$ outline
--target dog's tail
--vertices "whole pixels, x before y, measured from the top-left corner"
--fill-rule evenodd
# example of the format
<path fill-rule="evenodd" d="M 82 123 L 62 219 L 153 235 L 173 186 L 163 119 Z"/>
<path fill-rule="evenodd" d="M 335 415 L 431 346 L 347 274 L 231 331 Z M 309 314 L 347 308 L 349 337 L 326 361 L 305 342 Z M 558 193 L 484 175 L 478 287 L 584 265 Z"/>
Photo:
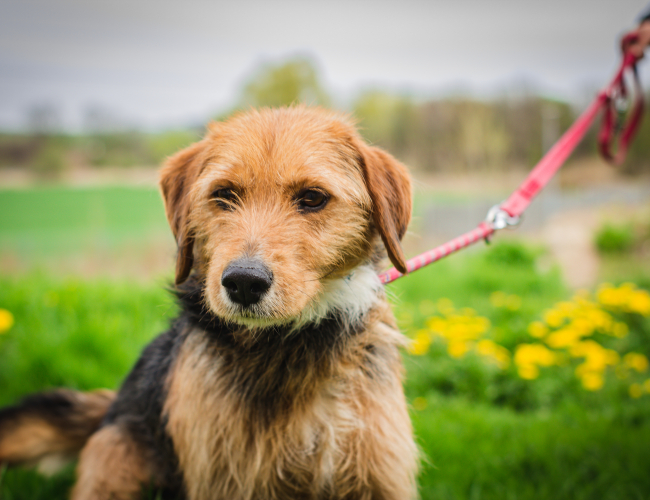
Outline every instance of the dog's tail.
<path fill-rule="evenodd" d="M 40 471 L 46 473 L 54 473 L 68 462 L 74 459 L 90 437 L 99 427 L 115 396 L 114 391 L 102 390 L 84 393 L 64 389 L 29 396 L 15 406 L 0 409 L 0 465 L 16 465 L 37 466 Z"/>

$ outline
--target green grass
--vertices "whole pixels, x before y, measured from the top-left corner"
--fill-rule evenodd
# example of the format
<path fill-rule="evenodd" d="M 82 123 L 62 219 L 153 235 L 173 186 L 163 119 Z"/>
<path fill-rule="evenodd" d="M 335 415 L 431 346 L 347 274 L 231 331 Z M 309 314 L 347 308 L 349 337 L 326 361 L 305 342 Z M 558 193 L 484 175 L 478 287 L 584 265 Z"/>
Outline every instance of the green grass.
<path fill-rule="evenodd" d="M 171 297 L 163 288 L 163 283 L 147 287 L 135 283 L 98 281 L 84 282 L 72 279 L 56 280 L 37 274 L 19 277 L 0 277 L 0 307 L 11 311 L 15 318 L 15 325 L 8 333 L 0 336 L 0 406 L 14 401 L 21 395 L 51 387 L 63 386 L 82 389 L 91 389 L 101 387 L 115 388 L 134 363 L 140 350 L 153 337 L 164 330 L 176 309 Z"/>
<path fill-rule="evenodd" d="M 154 188 L 105 187 L 88 188 L 45 187 L 33 189 L 0 190 L 0 248 L 4 252 L 13 252 L 25 259 L 36 260 L 44 256 L 74 252 L 82 252 L 92 248 L 110 248 L 146 242 L 157 237 L 170 237 L 159 192 Z"/>
<path fill-rule="evenodd" d="M 413 413 L 413 423 L 422 448 L 428 460 L 420 476 L 421 498 L 441 500 L 482 499 L 553 500 L 642 499 L 650 496 L 649 454 L 647 444 L 650 440 L 650 426 L 647 410 L 627 419 L 604 408 L 599 411 L 586 412 L 578 405 L 568 405 L 551 412 L 541 411 L 525 413 L 473 403 L 461 398 L 448 398 L 430 395 L 428 409 Z"/>
<path fill-rule="evenodd" d="M 428 359 L 407 357 L 407 395 L 427 398 L 427 409 L 412 412 L 417 439 L 426 458 L 420 479 L 422 499 L 596 499 L 647 498 L 650 493 L 650 453 L 646 445 L 650 440 L 650 408 L 646 400 L 632 401 L 613 392 L 584 395 L 572 403 L 572 395 L 554 404 L 521 411 L 473 395 L 475 382 L 470 375 L 466 387 L 447 394 L 421 373 L 434 368 Z M 22 395 L 48 387 L 65 386 L 78 388 L 117 387 L 132 365 L 143 345 L 165 327 L 176 309 L 161 282 L 145 286 L 127 282 L 62 280 L 38 274 L 16 278 L 0 277 L 0 306 L 14 312 L 16 325 L 0 338 L 0 404 L 10 404 Z M 541 273 L 534 270 L 534 262 L 524 259 L 507 274 L 499 260 L 507 250 L 497 248 L 492 252 L 463 256 L 396 283 L 391 290 L 400 297 L 399 307 L 415 311 L 409 323 L 417 327 L 420 301 L 443 296 L 452 297 L 459 306 L 471 305 L 490 313 L 485 295 L 494 288 L 514 293 L 529 293 L 523 306 L 538 311 L 565 293 L 556 271 Z M 44 479 L 32 471 L 8 470 L 0 483 L 0 498 L 16 500 L 65 499 L 73 478 L 70 470 L 52 479 Z M 447 381 L 459 375 L 463 364 L 447 360 L 438 376 Z M 485 262 L 490 262 L 496 267 L 485 275 Z M 533 265 L 527 274 L 516 269 Z"/>
<path fill-rule="evenodd" d="M 425 459 L 419 481 L 423 500 L 630 499 L 650 498 L 650 395 L 634 401 L 627 396 L 626 385 L 611 377 L 605 389 L 594 394 L 582 390 L 569 370 L 530 383 L 517 378 L 513 369 L 502 372 L 470 356 L 456 361 L 445 354 L 444 346 L 434 345 L 429 356 L 415 357 L 405 355 L 407 398 L 427 400 L 426 408 L 412 411 L 414 428 Z M 132 366 L 144 344 L 165 329 L 176 308 L 163 279 L 153 279 L 144 284 L 131 280 L 65 278 L 55 270 L 0 277 L 0 305 L 15 315 L 14 328 L 0 336 L 0 405 L 10 404 L 26 394 L 52 387 L 63 386 L 86 390 L 100 387 L 117 388 Z M 450 298 L 457 307 L 470 307 L 493 322 L 493 337 L 509 348 L 527 337 L 526 326 L 546 308 L 570 295 L 557 268 L 540 268 L 542 250 L 512 242 L 499 242 L 486 248 L 476 247 L 395 282 L 388 288 L 401 327 L 410 335 L 420 329 L 440 298 Z M 149 188 L 45 188 L 19 191 L 0 190 L 0 252 L 14 252 L 36 267 L 46 258 L 79 254 L 100 246 L 114 249 L 133 248 L 169 234 L 158 193 Z M 64 500 L 73 481 L 72 468 L 49 480 L 30 470 L 0 470 L 0 500 Z M 494 308 L 488 297 L 496 290 L 522 297 L 521 307 L 515 311 Z M 635 277 L 633 266 L 627 276 Z M 650 331 L 647 321 L 642 331 Z"/>

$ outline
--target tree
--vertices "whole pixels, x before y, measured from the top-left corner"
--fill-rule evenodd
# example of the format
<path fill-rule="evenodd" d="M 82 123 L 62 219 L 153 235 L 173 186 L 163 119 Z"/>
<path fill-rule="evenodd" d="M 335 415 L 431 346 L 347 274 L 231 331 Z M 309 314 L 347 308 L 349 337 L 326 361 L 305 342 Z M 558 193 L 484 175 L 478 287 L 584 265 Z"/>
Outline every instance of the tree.
<path fill-rule="evenodd" d="M 276 64 L 265 64 L 257 70 L 246 84 L 242 93 L 242 106 L 264 107 L 262 106 L 276 107 L 299 103 L 329 105 L 330 99 L 319 80 L 319 75 L 312 61 L 303 57 L 298 57 Z"/>

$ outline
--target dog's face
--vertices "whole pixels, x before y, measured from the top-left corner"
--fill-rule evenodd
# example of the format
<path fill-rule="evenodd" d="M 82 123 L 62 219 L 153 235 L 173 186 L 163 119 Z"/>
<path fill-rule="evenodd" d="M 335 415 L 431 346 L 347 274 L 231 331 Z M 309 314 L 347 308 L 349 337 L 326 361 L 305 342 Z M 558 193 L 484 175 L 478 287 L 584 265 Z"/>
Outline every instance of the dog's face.
<path fill-rule="evenodd" d="M 354 269 L 370 260 L 378 236 L 382 239 L 392 262 L 404 272 L 404 259 L 399 243 L 410 220 L 411 202 L 410 184 L 407 170 L 388 154 L 364 144 L 352 126 L 336 114 L 315 108 L 294 107 L 272 110 L 253 111 L 238 115 L 226 122 L 212 124 L 205 138 L 169 159 L 161 174 L 161 184 L 167 215 L 179 246 L 176 275 L 177 284 L 183 282 L 194 268 L 204 283 L 204 294 L 210 310 L 221 318 L 250 326 L 263 326 L 300 320 L 325 314 L 328 307 L 343 307 L 326 296 L 349 278 Z"/>

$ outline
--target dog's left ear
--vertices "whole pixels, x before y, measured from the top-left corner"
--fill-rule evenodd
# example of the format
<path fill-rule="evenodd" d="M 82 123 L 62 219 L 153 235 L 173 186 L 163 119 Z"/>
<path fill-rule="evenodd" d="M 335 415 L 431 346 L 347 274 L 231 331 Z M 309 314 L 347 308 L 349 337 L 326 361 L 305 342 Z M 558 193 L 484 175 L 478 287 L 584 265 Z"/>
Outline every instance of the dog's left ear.
<path fill-rule="evenodd" d="M 166 161 L 161 171 L 159 183 L 163 197 L 166 215 L 178 246 L 175 281 L 177 285 L 183 283 L 189 275 L 193 264 L 193 256 L 194 236 L 189 225 L 190 208 L 189 191 L 198 177 L 201 165 L 199 158 L 204 147 L 203 142 L 197 142 L 172 156 Z"/>
<path fill-rule="evenodd" d="M 411 218 L 412 202 L 412 195 L 410 177 L 407 168 L 385 151 L 374 147 L 362 145 L 358 148 L 361 153 L 361 161 L 366 184 L 373 203 L 372 212 L 373 219 L 386 248 L 389 259 L 400 272 L 406 273 L 406 260 L 400 242 L 405 233 Z"/>

